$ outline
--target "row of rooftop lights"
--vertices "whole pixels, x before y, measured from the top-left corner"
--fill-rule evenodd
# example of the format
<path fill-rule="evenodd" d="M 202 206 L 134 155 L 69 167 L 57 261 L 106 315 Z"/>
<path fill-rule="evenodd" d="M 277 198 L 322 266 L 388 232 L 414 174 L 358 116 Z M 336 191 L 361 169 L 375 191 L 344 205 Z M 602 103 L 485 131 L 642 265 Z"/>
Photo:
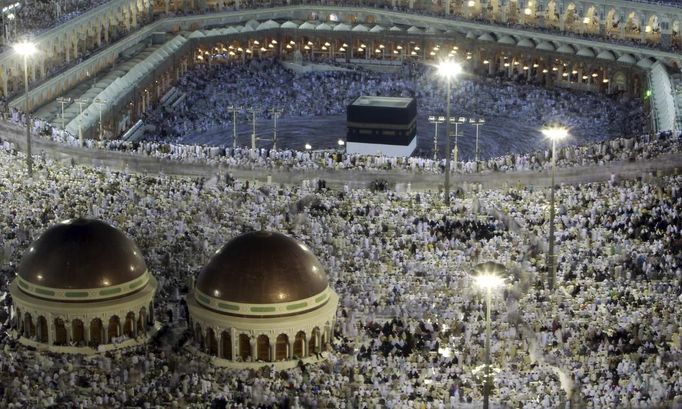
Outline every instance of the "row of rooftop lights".
<path fill-rule="evenodd" d="M 229 45 L 227 48 L 223 46 L 222 48 L 215 47 L 216 50 L 229 54 L 231 56 L 236 56 L 236 52 L 244 52 L 248 54 L 252 53 L 251 47 L 245 49 L 240 46 Z M 274 49 L 278 42 L 274 39 L 268 43 L 267 47 L 259 47 L 260 52 L 266 52 L 270 49 Z M 430 56 L 437 56 L 441 51 L 441 45 L 435 45 L 429 53 Z M 459 50 L 458 46 L 454 45 L 447 55 L 448 57 L 452 57 L 456 56 Z M 308 51 L 314 49 L 314 44 L 311 40 L 304 44 L 303 49 Z M 517 66 L 521 65 L 519 61 L 503 62 L 503 67 Z M 595 78 L 599 76 L 595 71 L 590 74 L 581 75 L 583 80 L 588 80 L 590 77 Z M 386 48 L 384 44 L 380 44 L 374 51 L 378 54 L 383 53 Z M 331 47 L 331 43 L 327 41 L 319 48 L 325 52 Z M 361 52 L 366 52 L 368 47 L 362 42 L 356 51 Z M 395 54 L 400 54 L 404 48 L 402 45 L 397 45 L 393 52 Z M 290 40 L 284 48 L 291 49 L 296 45 L 296 41 Z M 345 52 L 349 47 L 347 43 L 343 43 L 338 52 Z M 422 49 L 418 46 L 414 46 L 411 51 L 411 55 L 417 55 L 417 51 Z M 200 51 L 199 59 L 204 60 L 202 53 L 209 56 L 210 51 Z M 465 59 L 472 60 L 472 52 L 467 51 Z M 525 71 L 530 70 L 531 66 L 525 65 L 521 68 Z M 541 73 L 545 74 L 549 73 L 549 68 L 543 68 Z M 255 46 L 261 45 L 258 40 L 254 40 L 252 44 Z M 539 69 L 539 64 L 533 63 L 532 68 Z M 572 75 L 577 75 L 579 71 L 575 70 L 570 71 Z M 491 62 L 487 59 L 483 59 L 483 64 L 488 64 Z M 568 71 L 561 74 L 565 78 L 569 76 Z M 551 70 L 554 72 L 558 71 L 558 67 L 554 66 Z M 610 82 L 607 78 L 603 78 L 602 82 L 606 83 Z M 568 66 L 564 63 L 564 67 Z"/>

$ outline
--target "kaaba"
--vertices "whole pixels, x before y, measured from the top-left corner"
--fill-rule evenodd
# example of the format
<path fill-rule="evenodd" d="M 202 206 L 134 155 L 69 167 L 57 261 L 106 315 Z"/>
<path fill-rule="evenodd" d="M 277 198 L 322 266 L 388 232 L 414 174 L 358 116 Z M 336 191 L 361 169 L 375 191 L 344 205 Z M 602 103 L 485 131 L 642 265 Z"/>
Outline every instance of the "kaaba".
<path fill-rule="evenodd" d="M 360 96 L 347 107 L 347 128 L 346 153 L 371 155 L 382 154 L 390 156 L 410 156 L 416 148 L 416 117 L 417 113 L 416 102 L 415 98 L 372 96 Z"/>

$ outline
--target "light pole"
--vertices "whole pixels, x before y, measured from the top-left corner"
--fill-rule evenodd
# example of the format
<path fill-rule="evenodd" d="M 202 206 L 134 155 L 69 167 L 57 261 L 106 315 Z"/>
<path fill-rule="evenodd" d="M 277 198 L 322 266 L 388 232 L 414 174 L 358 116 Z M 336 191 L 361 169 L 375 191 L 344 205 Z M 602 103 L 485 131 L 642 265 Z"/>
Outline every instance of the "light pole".
<path fill-rule="evenodd" d="M 477 120 L 473 118 L 470 118 L 469 121 L 470 124 L 476 127 L 475 152 L 475 161 L 478 162 L 479 160 L 479 127 L 485 124 L 485 119 L 481 118 Z"/>
<path fill-rule="evenodd" d="M 445 78 L 447 82 L 447 93 L 446 116 L 446 148 L 445 181 L 444 185 L 445 199 L 445 204 L 449 206 L 450 200 L 450 139 L 450 125 L 451 85 L 452 81 L 461 71 L 461 66 L 457 63 L 450 59 L 441 62 L 438 66 L 438 71 L 439 75 Z"/>
<path fill-rule="evenodd" d="M 19 1 L 15 3 L 11 4 L 2 8 L 2 14 L 3 36 L 3 40 L 4 40 L 3 44 L 8 44 L 10 40 L 8 36 L 8 32 L 12 22 L 15 18 L 14 11 L 22 5 Z M 5 18 L 6 13 L 7 15 L 7 23 L 6 25 Z"/>
<path fill-rule="evenodd" d="M 489 409 L 489 402 L 492 380 L 490 351 L 491 333 L 491 312 L 492 290 L 504 285 L 504 279 L 499 275 L 507 270 L 503 264 L 492 262 L 485 262 L 475 266 L 474 269 L 477 274 L 475 278 L 477 286 L 486 291 L 486 336 L 485 349 L 484 386 L 484 394 L 483 409 Z"/>
<path fill-rule="evenodd" d="M 27 157 L 26 161 L 27 165 L 28 175 L 30 178 L 32 175 L 32 164 L 31 141 L 31 125 L 30 114 L 29 93 L 28 70 L 28 57 L 34 54 L 37 50 L 36 45 L 28 41 L 25 41 L 20 43 L 15 44 L 13 48 L 17 53 L 23 57 L 25 88 L 25 104 L 26 126 Z"/>
<path fill-rule="evenodd" d="M 548 271 L 548 286 L 549 290 L 553 290 L 555 285 L 556 277 L 556 270 L 555 241 L 555 226 L 554 222 L 555 216 L 555 179 L 556 157 L 556 141 L 564 138 L 568 135 L 568 131 L 566 128 L 558 126 L 543 128 L 542 133 L 552 141 L 551 179 L 550 200 L 549 241 L 547 261 Z"/>
<path fill-rule="evenodd" d="M 232 113 L 233 119 L 232 117 L 233 127 L 233 148 L 236 149 L 237 145 L 237 133 L 236 120 L 236 116 L 239 111 L 242 108 L 234 105 L 232 105 L 227 108 L 228 112 Z"/>
<path fill-rule="evenodd" d="M 434 148 L 433 159 L 437 161 L 438 147 L 438 125 L 441 123 L 445 122 L 445 117 L 443 116 L 429 116 L 428 119 L 429 122 L 435 125 L 434 136 Z"/>
<path fill-rule="evenodd" d="M 273 117 L 274 122 L 273 129 L 273 145 L 272 149 L 276 151 L 277 135 L 277 121 L 278 117 L 282 114 L 283 110 L 272 107 L 269 111 Z"/>
<path fill-rule="evenodd" d="M 90 102 L 86 99 L 82 98 L 78 98 L 73 101 L 79 105 L 79 110 L 78 125 L 79 143 L 82 148 L 84 145 L 84 140 L 82 132 L 82 106 L 87 103 Z"/>
<path fill-rule="evenodd" d="M 458 147 L 458 140 L 459 134 L 458 129 L 458 125 L 466 123 L 466 118 L 462 117 L 460 117 L 456 119 L 454 118 L 450 118 L 450 122 L 455 124 L 455 143 L 454 154 L 455 168 L 458 169 L 459 156 Z"/>
<path fill-rule="evenodd" d="M 72 102 L 71 98 L 67 98 L 59 97 L 55 100 L 61 105 L 61 120 L 62 128 L 64 131 L 65 127 L 64 110 L 64 105 Z"/>
<path fill-rule="evenodd" d="M 337 143 L 339 147 L 339 149 L 341 153 L 344 153 L 345 149 L 345 141 L 342 139 L 338 139 Z"/>
<path fill-rule="evenodd" d="M 93 102 L 98 105 L 99 111 L 99 141 L 103 140 L 103 136 L 102 117 L 102 106 L 108 103 L 110 101 L 104 99 L 96 98 Z"/>
<path fill-rule="evenodd" d="M 7 15 L 8 23 L 8 31 L 9 31 L 11 35 L 11 39 L 14 39 L 16 35 L 16 26 L 17 25 L 13 24 L 15 19 L 16 19 L 16 15 L 14 13 L 10 13 Z"/>
<path fill-rule="evenodd" d="M 256 107 L 252 107 L 247 110 L 248 112 L 252 114 L 252 125 L 251 144 L 251 149 L 256 149 L 256 113 L 258 109 Z"/>

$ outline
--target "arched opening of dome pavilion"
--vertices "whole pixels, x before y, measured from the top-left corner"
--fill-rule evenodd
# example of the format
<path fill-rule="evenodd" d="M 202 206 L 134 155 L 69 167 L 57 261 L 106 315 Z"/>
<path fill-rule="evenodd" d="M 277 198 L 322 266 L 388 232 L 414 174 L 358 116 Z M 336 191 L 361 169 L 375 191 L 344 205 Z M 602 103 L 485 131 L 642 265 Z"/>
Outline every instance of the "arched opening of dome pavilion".
<path fill-rule="evenodd" d="M 302 358 L 306 356 L 305 352 L 305 348 L 306 338 L 304 331 L 299 331 L 296 335 L 293 347 L 293 358 Z"/>
<path fill-rule="evenodd" d="M 90 328 L 90 340 L 92 345 L 97 346 L 104 343 L 104 330 L 102 320 L 98 318 L 91 319 Z"/>
<path fill-rule="evenodd" d="M 257 339 L 257 360 L 261 361 L 266 362 L 270 361 L 270 345 L 269 338 L 266 334 L 261 334 Z"/>
<path fill-rule="evenodd" d="M 75 345 L 80 346 L 85 340 L 85 335 L 84 324 L 81 319 L 72 319 L 72 341 Z"/>
<path fill-rule="evenodd" d="M 276 340 L 275 355 L 275 361 L 279 361 L 288 359 L 288 355 L 289 341 L 288 336 L 285 334 L 278 335 Z"/>
<path fill-rule="evenodd" d="M 225 359 L 232 360 L 232 342 L 231 335 L 229 331 L 226 330 L 221 332 L 221 357 Z"/>
<path fill-rule="evenodd" d="M 241 360 L 245 362 L 251 359 L 251 344 L 249 335 L 243 333 L 239 335 L 239 356 Z"/>
<path fill-rule="evenodd" d="M 68 344 L 67 332 L 65 324 L 63 319 L 58 317 L 54 319 L 55 337 L 54 341 L 54 345 L 64 346 Z"/>

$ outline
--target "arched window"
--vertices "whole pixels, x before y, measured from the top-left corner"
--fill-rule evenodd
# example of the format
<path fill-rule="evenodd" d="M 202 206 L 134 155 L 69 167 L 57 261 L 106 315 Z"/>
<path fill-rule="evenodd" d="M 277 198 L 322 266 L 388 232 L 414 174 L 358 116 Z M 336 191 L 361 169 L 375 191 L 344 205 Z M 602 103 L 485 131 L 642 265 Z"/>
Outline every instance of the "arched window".
<path fill-rule="evenodd" d="M 305 340 L 305 334 L 303 331 L 299 331 L 296 335 L 293 347 L 293 356 L 299 358 L 304 358 L 305 356 L 304 348 Z"/>
<path fill-rule="evenodd" d="M 197 323 L 195 327 L 195 339 L 201 350 L 203 351 L 205 346 L 204 334 L 203 334 L 201 326 Z"/>
<path fill-rule="evenodd" d="M 74 319 L 72 322 L 72 341 L 77 345 L 81 344 L 85 340 L 84 335 L 84 325 L 82 320 L 78 319 Z"/>
<path fill-rule="evenodd" d="M 115 316 L 110 317 L 109 322 L 107 335 L 109 343 L 112 339 L 121 335 L 121 330 L 120 319 L 117 315 L 113 315 Z"/>
<path fill-rule="evenodd" d="M 284 360 L 288 359 L 288 354 L 289 340 L 287 334 L 279 334 L 276 340 L 275 353 L 275 360 L 277 361 Z"/>
<path fill-rule="evenodd" d="M 218 356 L 218 346 L 214 330 L 213 329 L 209 327 L 207 330 L 206 345 L 206 352 L 210 355 L 214 356 Z"/>
<path fill-rule="evenodd" d="M 47 321 L 44 316 L 39 316 L 37 320 L 37 326 L 36 330 L 37 340 L 38 342 L 47 343 L 48 341 L 48 328 Z"/>
<path fill-rule="evenodd" d="M 266 361 L 264 362 L 270 361 L 270 350 L 269 339 L 267 335 L 261 334 L 257 339 L 257 359 L 261 361 Z"/>
<path fill-rule="evenodd" d="M 63 319 L 59 318 L 55 318 L 54 322 L 55 328 L 55 337 L 54 342 L 53 340 L 54 345 L 61 345 L 63 346 L 67 344 L 67 333 Z"/>
<path fill-rule="evenodd" d="M 126 316 L 123 333 L 127 336 L 133 339 L 136 335 L 135 328 L 135 317 L 133 312 L 129 312 Z"/>
<path fill-rule="evenodd" d="M 137 330 L 138 334 L 142 333 L 146 334 L 146 308 L 142 307 L 139 312 L 137 322 Z"/>
<path fill-rule="evenodd" d="M 221 336 L 221 351 L 222 353 L 221 357 L 225 359 L 232 360 L 232 343 L 231 336 L 229 331 L 222 331 Z"/>
<path fill-rule="evenodd" d="M 318 340 L 320 336 L 320 330 L 317 326 L 313 330 L 309 340 L 309 344 L 308 353 L 311 354 L 319 353 L 320 351 L 320 345 L 318 344 Z"/>
<path fill-rule="evenodd" d="M 103 334 L 103 324 L 100 318 L 96 318 L 91 320 L 90 329 L 90 337 L 91 343 L 95 346 L 97 346 L 104 343 Z"/>
<path fill-rule="evenodd" d="M 32 317 L 30 313 L 26 313 L 24 316 L 24 336 L 27 338 L 31 338 L 35 336 L 35 326 L 33 322 Z"/>
<path fill-rule="evenodd" d="M 239 354 L 240 358 L 244 361 L 248 361 L 251 356 L 251 350 L 250 339 L 249 335 L 245 334 L 240 334 L 239 339 Z"/>

